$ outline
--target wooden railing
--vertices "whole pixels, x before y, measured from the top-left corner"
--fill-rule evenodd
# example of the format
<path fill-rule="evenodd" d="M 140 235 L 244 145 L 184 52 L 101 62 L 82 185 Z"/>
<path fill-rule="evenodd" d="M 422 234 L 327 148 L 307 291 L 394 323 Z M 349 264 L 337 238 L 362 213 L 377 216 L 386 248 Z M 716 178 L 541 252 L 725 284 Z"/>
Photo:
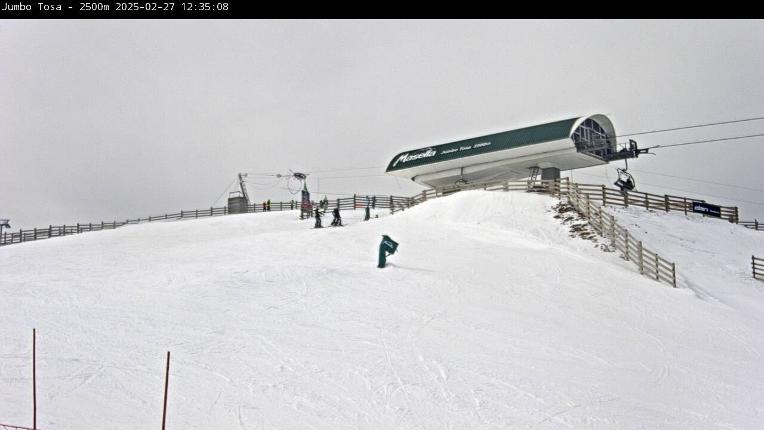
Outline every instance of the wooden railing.
<path fill-rule="evenodd" d="M 753 276 L 755 279 L 764 280 L 764 259 L 752 256 L 752 266 Z"/>
<path fill-rule="evenodd" d="M 759 231 L 764 231 L 764 223 L 760 223 L 756 220 L 752 221 L 739 221 L 738 224 L 747 228 Z"/>
<path fill-rule="evenodd" d="M 621 252 L 624 259 L 633 263 L 643 275 L 676 287 L 676 265 L 662 257 L 656 252 L 650 250 L 627 229 L 617 223 L 613 215 L 607 213 L 601 204 L 595 204 L 589 194 L 581 193 L 573 186 L 567 195 L 568 201 L 582 216 L 586 217 L 594 230 L 601 236 L 610 240 L 614 248 Z"/>
<path fill-rule="evenodd" d="M 687 214 L 693 212 L 693 202 L 701 202 L 705 203 L 707 201 L 700 199 L 694 199 L 681 196 L 651 194 L 651 193 L 629 191 L 622 193 L 620 189 L 610 188 L 603 185 L 571 183 L 569 187 L 575 187 L 578 192 L 584 194 L 589 195 L 590 200 L 599 202 L 604 205 L 610 205 L 624 207 L 635 206 L 644 208 L 650 210 L 659 210 L 667 212 L 672 211 L 678 211 Z M 721 218 L 736 224 L 739 220 L 739 215 L 738 208 L 718 205 L 721 209 Z"/>
<path fill-rule="evenodd" d="M 501 183 L 479 184 L 473 184 L 452 189 L 424 190 L 420 193 L 408 198 L 401 198 L 395 202 L 395 204 L 391 211 L 393 213 L 409 208 L 426 201 L 435 198 L 449 195 L 458 191 L 475 190 L 500 191 L 522 191 L 546 193 L 551 195 L 560 196 L 567 193 L 569 185 L 567 181 L 544 180 L 540 180 L 529 185 L 528 181 L 509 181 Z"/>
<path fill-rule="evenodd" d="M 643 275 L 676 287 L 676 265 L 648 248 L 625 228 L 616 222 L 614 217 L 603 210 L 604 204 L 627 207 L 631 205 L 657 210 L 691 212 L 693 200 L 669 195 L 660 196 L 647 193 L 622 193 L 618 190 L 599 185 L 571 183 L 567 180 L 516 181 L 497 184 L 480 184 L 451 191 L 480 189 L 490 191 L 517 191 L 540 192 L 566 198 L 580 214 L 588 219 L 591 226 L 601 236 L 610 240 L 615 249 L 621 252 L 624 259 L 633 263 Z M 409 208 L 430 199 L 450 194 L 449 190 L 426 190 L 403 201 L 390 210 L 394 212 Z M 722 215 L 731 221 L 737 217 L 737 208 L 722 207 Z"/>
<path fill-rule="evenodd" d="M 27 427 L 15 426 L 6 424 L 0 424 L 0 430 L 32 430 L 34 429 Z M 41 429 L 37 428 L 33 430 L 40 430 Z"/>
<path fill-rule="evenodd" d="M 127 225 L 151 222 L 202 218 L 206 217 L 227 215 L 246 212 L 229 212 L 228 207 L 211 207 L 207 209 L 182 210 L 178 212 L 121 221 L 102 221 L 94 223 L 81 223 L 62 225 L 52 225 L 29 229 L 20 229 L 16 231 L 4 231 L 0 238 L 0 246 L 15 244 L 31 241 L 71 235 L 87 232 L 116 229 Z M 368 204 L 371 208 L 380 209 L 391 209 L 409 200 L 409 198 L 389 195 L 354 195 L 350 197 L 340 198 L 329 200 L 329 207 L 338 207 L 342 210 L 352 210 L 365 208 Z M 273 211 L 281 211 L 300 210 L 300 201 L 290 201 L 286 202 L 271 202 L 269 211 L 267 203 L 254 203 L 247 206 L 246 213 L 259 213 Z M 319 202 L 312 202 L 312 207 L 316 206 Z"/>
<path fill-rule="evenodd" d="M 578 193 L 588 195 L 590 200 L 605 205 L 624 207 L 634 206 L 644 208 L 649 210 L 676 211 L 686 214 L 692 213 L 693 202 L 706 202 L 705 200 L 688 198 L 683 196 L 663 195 L 631 191 L 623 192 L 619 189 L 606 187 L 605 185 L 574 183 L 565 178 L 561 180 L 541 180 L 530 183 L 526 181 L 510 181 L 501 183 L 475 184 L 458 188 L 437 190 L 426 190 L 407 199 L 403 198 L 394 208 L 393 212 L 408 208 L 432 198 L 450 194 L 455 191 L 480 189 L 487 190 L 522 191 L 540 192 L 558 196 L 567 195 L 571 189 L 575 188 Z M 739 212 L 737 207 L 721 206 L 721 218 L 734 223 L 739 223 Z M 756 221 L 754 227 L 764 229 Z M 745 226 L 751 228 L 749 222 L 745 222 Z"/>

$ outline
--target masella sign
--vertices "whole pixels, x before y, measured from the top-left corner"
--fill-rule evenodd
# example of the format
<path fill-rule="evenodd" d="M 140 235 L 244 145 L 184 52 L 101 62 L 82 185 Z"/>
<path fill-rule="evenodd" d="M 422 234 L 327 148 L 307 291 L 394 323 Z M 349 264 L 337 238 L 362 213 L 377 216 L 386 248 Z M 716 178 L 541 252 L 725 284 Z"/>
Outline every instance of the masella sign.
<path fill-rule="evenodd" d="M 427 149 L 419 151 L 420 152 L 410 153 L 410 152 L 402 154 L 395 160 L 391 167 L 396 167 L 399 163 L 404 164 L 411 161 L 433 157 L 439 153 L 437 151 L 431 148 L 427 148 Z"/>

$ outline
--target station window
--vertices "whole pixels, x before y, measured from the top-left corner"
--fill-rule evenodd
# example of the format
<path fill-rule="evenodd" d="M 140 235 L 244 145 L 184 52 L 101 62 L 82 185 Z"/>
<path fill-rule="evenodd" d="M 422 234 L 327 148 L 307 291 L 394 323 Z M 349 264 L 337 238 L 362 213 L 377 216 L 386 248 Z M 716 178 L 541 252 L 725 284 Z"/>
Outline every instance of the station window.
<path fill-rule="evenodd" d="M 597 122 L 591 119 L 586 119 L 575 131 L 571 137 L 574 141 L 576 147 L 579 152 L 586 152 L 601 158 L 607 158 L 614 150 L 613 141 L 613 137 L 608 135 L 602 126 Z"/>

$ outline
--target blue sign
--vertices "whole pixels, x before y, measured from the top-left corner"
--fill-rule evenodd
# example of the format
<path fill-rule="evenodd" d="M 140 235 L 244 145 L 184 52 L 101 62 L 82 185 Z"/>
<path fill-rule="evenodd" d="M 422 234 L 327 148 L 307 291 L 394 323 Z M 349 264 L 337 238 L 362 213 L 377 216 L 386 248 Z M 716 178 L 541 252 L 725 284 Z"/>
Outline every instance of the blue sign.
<path fill-rule="evenodd" d="M 702 202 L 692 201 L 692 211 L 695 213 L 700 213 L 709 216 L 721 218 L 721 207 L 719 206 L 706 203 Z"/>

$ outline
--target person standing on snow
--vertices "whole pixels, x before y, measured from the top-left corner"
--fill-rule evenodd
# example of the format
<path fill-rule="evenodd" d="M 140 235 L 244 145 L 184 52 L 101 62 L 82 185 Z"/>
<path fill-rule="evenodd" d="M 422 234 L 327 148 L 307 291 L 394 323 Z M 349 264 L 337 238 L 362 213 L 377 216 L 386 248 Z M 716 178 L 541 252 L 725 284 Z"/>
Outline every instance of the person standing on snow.
<path fill-rule="evenodd" d="M 337 207 L 333 209 L 333 216 L 334 218 L 331 224 L 333 226 L 342 226 L 342 221 L 340 215 L 340 211 L 339 207 Z"/>
<path fill-rule="evenodd" d="M 315 210 L 315 223 L 314 228 L 322 228 L 321 215 L 321 214 L 318 207 Z"/>

